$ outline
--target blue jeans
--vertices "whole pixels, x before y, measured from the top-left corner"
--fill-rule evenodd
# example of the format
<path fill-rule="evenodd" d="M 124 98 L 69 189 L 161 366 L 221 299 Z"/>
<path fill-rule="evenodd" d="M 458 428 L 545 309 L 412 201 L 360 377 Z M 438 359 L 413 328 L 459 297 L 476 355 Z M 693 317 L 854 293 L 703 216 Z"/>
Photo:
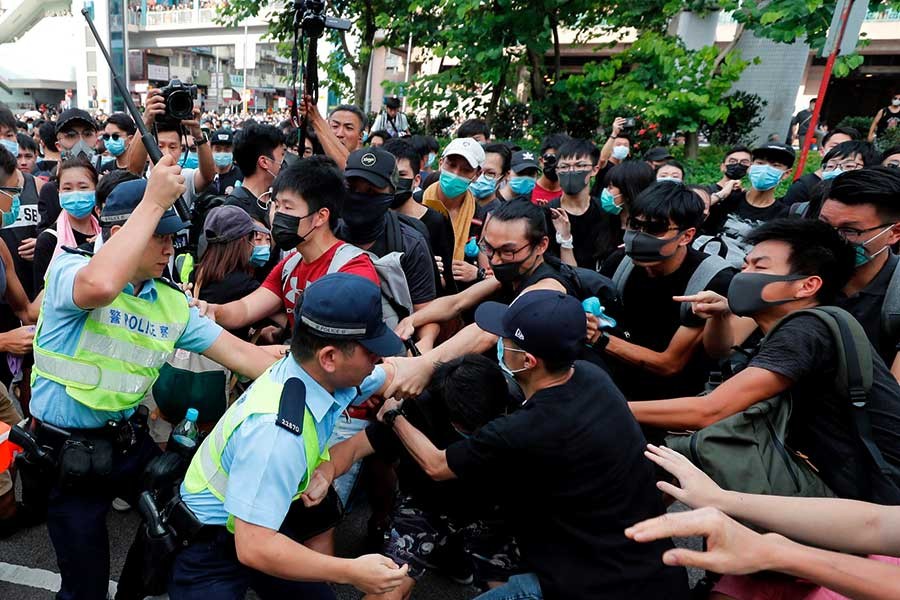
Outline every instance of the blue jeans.
<path fill-rule="evenodd" d="M 542 600 L 543 598 L 539 582 L 537 576 L 531 573 L 520 574 L 510 578 L 507 584 L 489 591 L 478 596 L 475 600 Z"/>
<path fill-rule="evenodd" d="M 369 424 L 368 420 L 352 418 L 348 419 L 342 416 L 338 418 L 331 436 L 328 443 L 329 447 L 350 438 L 357 433 L 364 430 Z M 349 512 L 349 507 L 348 503 L 351 495 L 355 487 L 361 468 L 361 462 L 355 462 L 346 473 L 335 480 L 333 485 L 345 509 Z"/>

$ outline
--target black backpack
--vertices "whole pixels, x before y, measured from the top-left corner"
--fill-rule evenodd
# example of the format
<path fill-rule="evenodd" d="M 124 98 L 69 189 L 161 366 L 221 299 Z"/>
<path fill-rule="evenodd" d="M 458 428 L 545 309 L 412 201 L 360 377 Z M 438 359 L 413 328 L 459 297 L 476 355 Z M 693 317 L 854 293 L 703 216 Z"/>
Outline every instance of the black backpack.
<path fill-rule="evenodd" d="M 208 213 L 214 208 L 224 205 L 226 195 L 218 195 L 210 192 L 206 192 L 199 196 L 195 201 L 192 208 L 192 213 L 189 231 L 189 248 L 191 253 L 197 257 L 201 237 L 204 232 L 203 227 Z"/>

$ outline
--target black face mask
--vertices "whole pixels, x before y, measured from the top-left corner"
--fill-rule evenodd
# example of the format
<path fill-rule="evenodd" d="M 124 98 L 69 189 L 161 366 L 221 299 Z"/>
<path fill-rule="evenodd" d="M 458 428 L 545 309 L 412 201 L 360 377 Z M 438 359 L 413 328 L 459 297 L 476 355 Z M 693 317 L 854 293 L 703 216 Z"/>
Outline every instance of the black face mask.
<path fill-rule="evenodd" d="M 312 213 L 303 217 L 299 217 L 280 212 L 276 212 L 272 222 L 272 237 L 277 248 L 284 251 L 288 251 L 295 248 L 305 241 L 305 236 L 298 235 L 298 229 L 301 221 L 317 213 Z"/>
<path fill-rule="evenodd" d="M 414 179 L 412 178 L 401 178 L 398 179 L 394 195 L 394 199 L 390 207 L 391 208 L 395 209 L 403 205 L 412 195 L 412 186 Z"/>
<path fill-rule="evenodd" d="M 373 195 L 354 192 L 349 192 L 341 214 L 345 226 L 343 230 L 346 242 L 367 244 L 378 239 L 384 234 L 386 227 L 386 215 L 394 199 L 394 194 L 377 194 Z"/>
<path fill-rule="evenodd" d="M 581 171 L 575 171 L 561 174 L 559 177 L 561 187 L 565 194 L 572 196 L 577 196 L 588 184 L 585 180 L 585 176 L 591 171 L 587 170 L 583 170 Z"/>
<path fill-rule="evenodd" d="M 494 264 L 490 265 L 496 279 L 504 286 L 508 287 L 514 285 L 523 279 L 527 273 L 520 272 L 523 264 L 531 258 L 534 251 L 532 248 L 531 253 L 522 260 L 513 262 Z"/>
<path fill-rule="evenodd" d="M 740 164 L 732 164 L 726 166 L 725 172 L 725 176 L 729 179 L 734 180 L 739 180 L 743 178 L 746 174 L 749 168 L 748 166 Z"/>
<path fill-rule="evenodd" d="M 652 235 L 642 232 L 634 230 L 627 230 L 624 234 L 625 253 L 630 257 L 636 261 L 646 263 L 660 262 L 672 256 L 673 254 L 665 255 L 661 253 L 662 247 L 673 241 L 675 237 L 663 238 L 658 238 Z"/>
<path fill-rule="evenodd" d="M 556 171 L 557 159 L 555 155 L 543 155 L 543 174 L 549 181 L 555 182 L 560 180 Z"/>
<path fill-rule="evenodd" d="M 795 281 L 809 277 L 805 275 L 778 275 L 762 273 L 742 273 L 735 274 L 730 284 L 727 294 L 728 304 L 732 313 L 739 316 L 752 316 L 770 307 L 793 301 L 796 298 L 790 298 L 771 301 L 765 300 L 762 296 L 765 287 L 770 283 Z"/>

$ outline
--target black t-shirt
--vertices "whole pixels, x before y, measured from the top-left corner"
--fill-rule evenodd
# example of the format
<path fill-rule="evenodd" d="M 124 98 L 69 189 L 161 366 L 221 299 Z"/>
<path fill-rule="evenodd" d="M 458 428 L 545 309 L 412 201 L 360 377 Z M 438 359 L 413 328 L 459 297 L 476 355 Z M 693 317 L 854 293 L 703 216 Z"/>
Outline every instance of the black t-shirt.
<path fill-rule="evenodd" d="M 488 503 L 477 502 L 485 497 L 485 490 L 462 480 L 433 481 L 415 461 L 391 428 L 376 421 L 366 428 L 366 435 L 376 454 L 390 462 L 398 461 L 396 469 L 401 494 L 412 496 L 417 505 L 438 515 L 442 515 L 465 521 L 475 519 L 483 515 Z M 464 438 L 450 426 L 446 411 L 439 399 L 426 391 L 420 397 L 405 401 L 403 407 L 406 418 L 438 448 L 443 449 Z"/>
<path fill-rule="evenodd" d="M 55 226 L 43 231 L 38 235 L 35 245 L 33 267 L 33 288 L 36 294 L 43 290 L 46 273 L 52 260 L 58 239 Z M 92 235 L 85 234 L 73 229 L 73 234 L 75 241 L 75 246 L 80 246 L 87 243 L 89 239 Z"/>
<path fill-rule="evenodd" d="M 813 112 L 807 109 L 804 109 L 799 111 L 792 120 L 792 125 L 796 124 L 798 127 L 797 133 L 802 143 L 803 138 L 808 130 Z"/>
<path fill-rule="evenodd" d="M 702 232 L 711 235 L 721 234 L 733 240 L 747 252 L 752 248 L 745 240 L 748 233 L 757 226 L 761 224 L 777 218 L 787 216 L 789 207 L 782 199 L 776 199 L 773 204 L 766 207 L 755 207 L 746 201 L 746 191 L 737 191 L 711 207 L 709 216 L 702 227 Z"/>
<path fill-rule="evenodd" d="M 217 195 L 224 195 L 233 193 L 237 182 L 243 181 L 243 174 L 237 166 L 233 164 L 231 169 L 227 172 L 222 174 L 217 173 L 210 184 L 202 193 L 211 193 Z"/>
<path fill-rule="evenodd" d="M 593 270 L 597 268 L 597 241 L 608 227 L 608 221 L 607 214 L 594 199 L 590 199 L 588 208 L 582 215 L 574 215 L 567 212 L 570 223 L 574 247 L 573 252 L 578 266 Z M 548 209 L 548 219 L 550 219 L 550 244 L 548 249 L 550 253 L 560 257 L 561 247 L 556 241 L 552 224 Z M 551 200 L 548 206 L 557 209 L 561 208 L 561 199 Z"/>
<path fill-rule="evenodd" d="M 118 170 L 126 170 L 126 167 L 119 167 L 115 158 L 104 161 L 98 170 L 98 175 L 101 177 Z"/>
<path fill-rule="evenodd" d="M 441 295 L 455 294 L 458 289 L 457 283 L 453 278 L 449 267 L 452 263 L 455 240 L 451 223 L 448 217 L 429 207 L 425 207 L 426 211 L 420 219 L 428 230 L 432 249 L 434 255 L 440 256 L 445 267 L 450 276 L 445 280 Z"/>
<path fill-rule="evenodd" d="M 44 184 L 39 194 L 38 210 L 40 221 L 37 228 L 38 231 L 42 231 L 55 223 L 61 211 L 59 200 L 59 193 L 56 181 L 51 181 Z"/>
<path fill-rule="evenodd" d="M 808 173 L 803 175 L 799 178 L 789 187 L 783 200 L 783 204 L 790 208 L 793 204 L 806 202 L 810 202 L 813 198 L 821 183 L 821 178 L 814 173 Z"/>
<path fill-rule="evenodd" d="M 25 239 L 37 237 L 37 226 L 40 220 L 39 211 L 39 197 L 36 185 L 35 179 L 32 175 L 23 173 L 24 179 L 23 189 L 20 196 L 20 207 L 19 214 L 15 222 L 8 226 L 0 229 L 0 237 L 6 244 L 12 257 L 16 273 L 29 299 L 33 299 L 37 293 L 33 287 L 34 274 L 32 261 L 23 259 L 18 252 L 19 247 Z"/>
<path fill-rule="evenodd" d="M 222 281 L 204 283 L 200 290 L 199 299 L 213 304 L 225 304 L 245 297 L 260 287 L 260 283 L 251 275 L 243 271 L 235 271 L 226 274 Z M 249 326 L 228 331 L 240 339 L 248 339 Z M 195 282 L 196 268 L 192 273 L 190 278 L 191 282 Z"/>
<path fill-rule="evenodd" d="M 793 406 L 788 444 L 794 449 L 804 453 L 818 469 L 823 480 L 838 496 L 878 502 L 877 498 L 867 497 L 856 474 L 862 472 L 877 478 L 877 469 L 868 459 L 853 423 L 849 399 L 836 397 L 833 393 L 835 387 L 837 363 L 837 350 L 827 326 L 813 315 L 798 315 L 777 329 L 764 343 L 749 365 L 783 375 L 794 382 L 790 389 Z M 874 439 L 888 464 L 900 470 L 900 386 L 877 355 L 873 352 L 874 376 L 867 407 Z"/>
<path fill-rule="evenodd" d="M 850 312 L 862 325 L 870 341 L 877 350 L 882 359 L 888 367 L 892 365 L 900 347 L 900 336 L 891 337 L 886 335 L 883 327 L 881 311 L 891 278 L 900 259 L 897 255 L 891 254 L 888 260 L 873 280 L 867 286 L 852 297 L 847 297 L 840 293 L 833 304 Z"/>
<path fill-rule="evenodd" d="M 237 206 L 245 211 L 254 219 L 268 227 L 270 226 L 268 211 L 261 207 L 256 196 L 245 187 L 242 186 L 233 190 L 231 194 L 225 199 L 224 206 Z"/>
<path fill-rule="evenodd" d="M 624 327 L 630 334 L 629 342 L 660 353 L 666 349 L 679 327 L 702 328 L 705 322 L 691 312 L 682 320 L 679 303 L 672 301 L 673 296 L 683 295 L 694 272 L 708 254 L 689 248 L 681 266 L 669 275 L 652 278 L 644 268 L 635 266 L 626 282 L 622 299 L 624 307 Z M 616 381 L 630 400 L 647 400 L 696 395 L 702 391 L 713 363 L 699 347 L 694 356 L 681 373 L 668 377 L 659 376 L 610 357 Z M 727 269 L 714 276 L 707 288 L 725 296 L 735 270 Z M 619 250 L 611 255 L 603 265 L 601 273 L 612 278 L 624 255 L 624 250 Z"/>
<path fill-rule="evenodd" d="M 688 596 L 685 570 L 664 566 L 659 556 L 672 545 L 669 539 L 643 545 L 628 540 L 622 533 L 627 526 L 665 512 L 655 481 L 655 470 L 643 455 L 646 441 L 624 398 L 606 373 L 590 363 L 577 361 L 573 376 L 564 384 L 537 391 L 516 413 L 490 422 L 470 439 L 452 444 L 446 451 L 448 466 L 461 479 L 489 479 L 502 495 L 500 499 L 528 569 L 536 573 L 546 600 L 591 600 L 680 599 Z"/>

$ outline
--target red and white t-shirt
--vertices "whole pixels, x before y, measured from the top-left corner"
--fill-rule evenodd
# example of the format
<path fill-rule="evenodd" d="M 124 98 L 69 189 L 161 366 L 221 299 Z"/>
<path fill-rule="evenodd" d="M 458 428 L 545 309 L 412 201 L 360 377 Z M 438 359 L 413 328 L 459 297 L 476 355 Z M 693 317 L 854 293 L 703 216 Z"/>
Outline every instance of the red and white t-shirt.
<path fill-rule="evenodd" d="M 284 265 L 292 256 L 287 256 L 274 267 L 262 285 L 280 297 L 285 308 L 291 329 L 294 324 L 294 307 L 302 292 L 308 284 L 326 275 L 337 249 L 344 245 L 344 242 L 338 242 L 312 263 L 307 263 L 301 260 L 282 285 L 282 273 Z M 364 253 L 348 261 L 338 272 L 348 273 L 359 275 L 372 281 L 377 285 L 381 285 L 378 276 L 369 256 Z"/>
<path fill-rule="evenodd" d="M 544 188 L 537 182 L 532 192 L 531 200 L 533 204 L 543 205 L 561 197 L 562 195 L 562 190 L 551 191 Z"/>

